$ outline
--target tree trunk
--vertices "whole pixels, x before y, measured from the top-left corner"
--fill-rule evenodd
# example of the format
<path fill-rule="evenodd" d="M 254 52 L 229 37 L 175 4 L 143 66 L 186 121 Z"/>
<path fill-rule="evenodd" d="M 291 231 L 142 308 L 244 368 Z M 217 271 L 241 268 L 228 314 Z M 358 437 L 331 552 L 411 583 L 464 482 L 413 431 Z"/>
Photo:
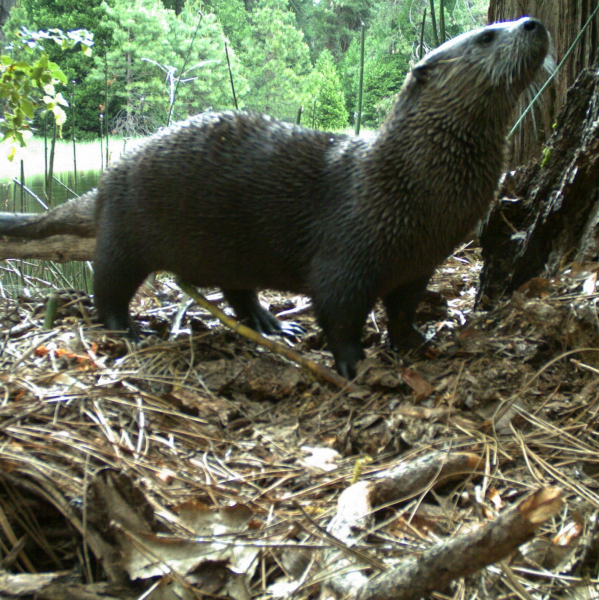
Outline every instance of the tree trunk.
<path fill-rule="evenodd" d="M 567 103 L 558 118 L 555 132 L 543 152 L 543 158 L 508 174 L 501 187 L 498 202 L 489 215 L 480 236 L 485 264 L 482 272 L 478 300 L 485 296 L 492 299 L 510 293 L 532 278 L 544 273 L 555 274 L 565 260 L 582 262 L 597 254 L 596 228 L 599 221 L 599 61 L 593 67 L 582 72 L 567 96 Z"/>
<path fill-rule="evenodd" d="M 510 157 L 510 165 L 515 166 L 523 164 L 532 158 L 539 157 L 543 145 L 551 135 L 556 116 L 565 104 L 567 91 L 572 86 L 578 75 L 582 70 L 591 66 L 595 54 L 599 46 L 599 12 L 593 18 L 560 69 L 551 87 L 545 93 L 539 107 L 535 111 L 535 124 L 531 119 L 513 136 Z M 560 62 L 595 10 L 597 0 L 553 0 L 549 2 L 545 0 L 491 0 L 488 14 L 490 22 L 513 20 L 525 15 L 536 17 L 542 21 L 551 33 L 556 63 Z"/>
<path fill-rule="evenodd" d="M 8 18 L 10 10 L 16 5 L 16 0 L 0 0 L 0 26 L 3 26 L 6 22 Z M 2 33 L 0 30 L 0 36 Z M 4 39 L 4 37 L 1 38 Z"/>

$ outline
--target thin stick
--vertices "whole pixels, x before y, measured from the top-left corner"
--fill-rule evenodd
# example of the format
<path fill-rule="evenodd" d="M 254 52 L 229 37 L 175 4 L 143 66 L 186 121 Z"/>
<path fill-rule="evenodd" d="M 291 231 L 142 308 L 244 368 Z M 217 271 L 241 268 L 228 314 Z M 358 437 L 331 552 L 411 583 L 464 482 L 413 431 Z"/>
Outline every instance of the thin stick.
<path fill-rule="evenodd" d="M 104 62 L 105 77 L 104 100 L 104 112 L 103 110 L 104 117 L 103 121 L 105 130 L 106 152 L 106 169 L 109 165 L 109 142 L 108 111 L 108 72 L 107 53 L 106 46 L 104 46 L 105 51 Z"/>
<path fill-rule="evenodd" d="M 77 171 L 76 148 L 76 109 L 75 94 L 76 82 L 74 79 L 72 82 L 73 86 L 71 98 L 72 116 L 72 141 L 73 147 L 74 187 L 77 191 Z"/>
<path fill-rule="evenodd" d="M 420 43 L 418 51 L 418 56 L 420 60 L 423 58 L 424 54 L 424 32 L 426 20 L 426 15 L 427 11 L 426 6 L 423 12 L 423 16 L 420 35 Z"/>
<path fill-rule="evenodd" d="M 264 337 L 249 327 L 245 326 L 226 314 L 203 296 L 192 286 L 178 279 L 177 283 L 182 290 L 196 301 L 201 306 L 227 326 L 237 333 L 277 354 L 279 354 L 300 365 L 322 379 L 348 391 L 355 391 L 356 387 L 338 374 L 307 359 L 283 345 L 268 339 Z"/>
<path fill-rule="evenodd" d="M 230 81 L 233 97 L 235 108 L 237 110 L 239 109 L 235 91 L 233 76 L 230 63 L 227 43 L 225 42 L 225 50 L 226 58 Z"/>
<path fill-rule="evenodd" d="M 63 188 L 70 193 L 74 194 L 75 197 L 80 198 L 79 194 L 70 188 L 54 176 L 53 177 L 54 181 L 60 185 Z"/>
<path fill-rule="evenodd" d="M 54 124 L 53 135 L 50 148 L 50 152 L 48 172 L 46 182 L 46 188 L 45 192 L 48 203 L 50 204 L 52 200 L 52 190 L 54 167 L 54 163 L 56 147 L 57 132 L 58 128 L 56 121 L 54 118 Z"/>
<path fill-rule="evenodd" d="M 21 194 L 23 197 L 23 191 L 26 192 L 40 204 L 45 210 L 49 210 L 48 206 L 45 202 L 23 183 L 16 178 L 11 179 L 15 184 L 21 188 Z"/>
<path fill-rule="evenodd" d="M 365 25 L 362 21 L 361 26 L 361 39 L 360 62 L 359 79 L 357 116 L 356 120 L 355 135 L 359 135 L 360 131 L 362 106 L 363 88 L 364 66 L 365 33 Z"/>
<path fill-rule="evenodd" d="M 178 87 L 182 77 L 184 76 L 186 66 L 196 37 L 203 18 L 203 13 L 198 9 L 199 20 L 193 36 L 186 56 L 184 61 L 183 66 L 180 72 L 180 77 L 177 78 L 173 94 L 173 98 L 169 110 L 167 121 L 167 126 L 170 126 L 172 113 L 176 99 L 176 95 Z"/>
<path fill-rule="evenodd" d="M 431 18 L 433 37 L 435 47 L 439 47 L 439 38 L 437 28 L 435 11 L 434 6 L 434 0 L 430 0 Z"/>

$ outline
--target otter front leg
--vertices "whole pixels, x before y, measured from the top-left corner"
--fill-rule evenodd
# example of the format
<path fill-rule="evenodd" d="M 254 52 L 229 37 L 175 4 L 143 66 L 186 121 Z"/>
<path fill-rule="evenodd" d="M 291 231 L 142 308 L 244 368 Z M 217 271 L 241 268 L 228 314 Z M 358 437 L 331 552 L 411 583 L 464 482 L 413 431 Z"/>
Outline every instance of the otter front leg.
<path fill-rule="evenodd" d="M 362 360 L 365 356 L 361 341 L 362 331 L 368 313 L 367 309 L 359 308 L 357 304 L 349 303 L 345 305 L 334 305 L 320 302 L 315 297 L 315 306 L 317 319 L 325 334 L 328 346 L 334 356 L 336 369 L 343 377 L 350 380 L 356 378 L 356 369 L 358 361 Z"/>
<path fill-rule="evenodd" d="M 292 322 L 281 322 L 261 305 L 255 290 L 240 290 L 222 289 L 223 293 L 229 305 L 233 308 L 239 321 L 258 332 L 264 334 L 278 334 L 294 338 L 305 333 L 304 328 Z"/>
<path fill-rule="evenodd" d="M 429 276 L 398 286 L 382 300 L 387 313 L 389 342 L 391 349 L 399 351 L 406 351 L 420 346 L 425 342 L 425 338 L 414 328 L 414 319 L 417 308 L 425 292 L 430 276 Z"/>

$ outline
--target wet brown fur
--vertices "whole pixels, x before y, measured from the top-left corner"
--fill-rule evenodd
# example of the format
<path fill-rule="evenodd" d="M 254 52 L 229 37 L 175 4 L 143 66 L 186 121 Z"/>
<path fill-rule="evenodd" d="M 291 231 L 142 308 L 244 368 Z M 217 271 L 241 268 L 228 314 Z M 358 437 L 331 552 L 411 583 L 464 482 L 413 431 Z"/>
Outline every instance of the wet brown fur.
<path fill-rule="evenodd" d="M 205 113 L 155 135 L 109 170 L 100 183 L 97 205 L 98 240 L 95 261 L 95 303 L 107 327 L 120 330 L 131 326 L 127 305 L 146 275 L 157 270 L 171 271 L 194 285 L 220 287 L 239 317 L 258 330 L 274 332 L 282 325 L 259 305 L 255 289 L 270 288 L 309 294 L 340 373 L 351 378 L 363 353 L 360 338 L 365 319 L 377 298 L 382 298 L 388 314 L 390 343 L 399 349 L 416 343 L 420 338 L 411 326 L 416 306 L 435 267 L 447 257 L 484 214 L 492 200 L 503 165 L 505 138 L 519 96 L 533 80 L 547 55 L 548 35 L 540 23 L 531 19 L 491 26 L 456 38 L 425 57 L 408 76 L 388 118 L 372 140 L 310 130 L 253 113 Z"/>

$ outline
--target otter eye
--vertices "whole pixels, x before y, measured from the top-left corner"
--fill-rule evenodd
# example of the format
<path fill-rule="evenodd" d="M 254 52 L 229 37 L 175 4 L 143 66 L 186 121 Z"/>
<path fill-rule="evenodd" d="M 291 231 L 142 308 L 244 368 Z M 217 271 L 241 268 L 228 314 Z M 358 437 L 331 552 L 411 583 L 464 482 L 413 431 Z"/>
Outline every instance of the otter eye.
<path fill-rule="evenodd" d="M 491 30 L 490 30 L 483 32 L 479 37 L 478 35 L 477 42 L 481 45 L 488 45 L 493 42 L 496 36 L 495 32 Z"/>
<path fill-rule="evenodd" d="M 423 84 L 427 82 L 429 72 L 430 68 L 428 65 L 420 65 L 413 68 L 412 73 L 414 77 L 419 83 Z"/>

